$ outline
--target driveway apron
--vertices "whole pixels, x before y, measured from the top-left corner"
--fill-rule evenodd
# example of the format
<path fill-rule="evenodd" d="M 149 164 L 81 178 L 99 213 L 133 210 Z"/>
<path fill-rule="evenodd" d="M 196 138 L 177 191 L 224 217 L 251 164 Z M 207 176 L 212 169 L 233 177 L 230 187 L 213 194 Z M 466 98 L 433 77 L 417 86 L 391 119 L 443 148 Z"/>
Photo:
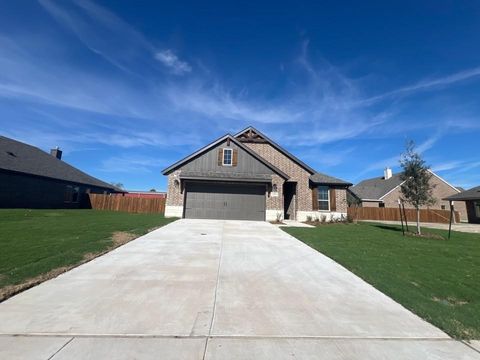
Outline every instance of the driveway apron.
<path fill-rule="evenodd" d="M 480 359 L 480 354 L 475 348 L 449 338 L 446 334 L 407 310 L 332 260 L 266 222 L 206 220 L 189 220 L 183 219 L 156 230 L 109 253 L 16 296 L 0 304 L 0 359 L 93 359 L 104 358 L 129 359 L 290 359 L 294 356 L 305 359 Z"/>

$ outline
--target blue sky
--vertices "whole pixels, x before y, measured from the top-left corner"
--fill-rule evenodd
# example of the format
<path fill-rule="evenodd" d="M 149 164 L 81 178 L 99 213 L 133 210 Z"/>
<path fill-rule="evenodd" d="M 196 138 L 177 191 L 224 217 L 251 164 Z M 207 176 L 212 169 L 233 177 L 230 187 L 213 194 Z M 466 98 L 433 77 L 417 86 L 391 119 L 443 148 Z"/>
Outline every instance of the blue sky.
<path fill-rule="evenodd" d="M 252 124 L 319 171 L 354 182 L 382 174 L 386 165 L 398 170 L 398 159 L 407 139 L 413 139 L 431 167 L 452 184 L 469 188 L 480 184 L 480 40 L 480 3 L 467 1 L 311 2 L 237 2 L 81 1 L 2 1 L 0 15 L 0 133 L 47 150 L 58 145 L 64 150 L 64 160 L 105 181 L 123 183 L 128 190 L 166 189 L 162 169 L 227 132 L 234 133 Z"/>

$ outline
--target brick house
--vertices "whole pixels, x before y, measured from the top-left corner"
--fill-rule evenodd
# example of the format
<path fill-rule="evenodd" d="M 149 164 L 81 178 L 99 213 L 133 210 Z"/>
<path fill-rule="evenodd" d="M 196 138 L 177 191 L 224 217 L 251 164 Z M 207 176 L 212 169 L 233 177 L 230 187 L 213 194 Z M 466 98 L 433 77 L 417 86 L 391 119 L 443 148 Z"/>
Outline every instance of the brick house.
<path fill-rule="evenodd" d="M 360 206 L 365 207 L 385 207 L 387 208 L 398 207 L 398 201 L 401 196 L 401 186 L 403 182 L 400 177 L 401 173 L 392 174 L 392 170 L 386 167 L 383 177 L 378 177 L 364 180 L 348 189 L 350 194 L 360 200 Z M 435 204 L 428 207 L 429 209 L 444 210 L 449 210 L 449 202 L 443 198 L 460 193 L 460 190 L 450 184 L 434 172 L 429 170 L 432 175 L 430 182 L 434 186 L 433 195 L 436 200 Z M 467 213 L 465 205 L 462 203 L 454 208 L 460 213 L 461 221 L 467 221 Z M 412 206 L 405 203 L 405 208 L 412 208 Z"/>
<path fill-rule="evenodd" d="M 345 181 L 317 172 L 253 127 L 249 127 L 235 135 L 227 134 L 163 170 L 163 174 L 169 177 L 165 215 L 171 217 L 258 220 L 296 219 L 303 222 L 310 216 L 315 219 L 323 216 L 327 219 L 345 217 L 347 212 L 347 189 L 351 184 Z"/>

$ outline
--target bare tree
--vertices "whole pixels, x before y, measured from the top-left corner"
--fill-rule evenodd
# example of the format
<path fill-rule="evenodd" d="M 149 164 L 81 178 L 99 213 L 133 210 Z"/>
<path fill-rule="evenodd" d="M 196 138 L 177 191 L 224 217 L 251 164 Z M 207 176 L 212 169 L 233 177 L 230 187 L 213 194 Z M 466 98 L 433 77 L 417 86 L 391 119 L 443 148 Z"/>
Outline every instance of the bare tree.
<path fill-rule="evenodd" d="M 401 186 L 402 200 L 410 204 L 416 209 L 417 217 L 417 233 L 421 235 L 420 220 L 420 207 L 434 204 L 436 200 L 433 196 L 433 190 L 435 185 L 431 184 L 430 180 L 432 176 L 428 166 L 419 153 L 416 152 L 414 141 L 408 141 L 406 145 L 406 151 L 402 155 L 400 162 L 403 172 L 400 179 L 404 181 Z"/>

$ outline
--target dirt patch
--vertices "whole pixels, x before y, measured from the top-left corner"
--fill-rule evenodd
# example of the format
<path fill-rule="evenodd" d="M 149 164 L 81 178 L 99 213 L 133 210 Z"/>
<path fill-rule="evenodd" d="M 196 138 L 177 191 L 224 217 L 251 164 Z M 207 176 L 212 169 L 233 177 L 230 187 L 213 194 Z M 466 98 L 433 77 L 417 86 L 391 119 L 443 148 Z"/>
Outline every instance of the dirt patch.
<path fill-rule="evenodd" d="M 0 303 L 10 297 L 35 286 L 43 282 L 54 278 L 72 269 L 88 262 L 100 256 L 105 254 L 118 247 L 138 237 L 138 235 L 128 232 L 114 232 L 111 237 L 113 244 L 103 251 L 95 253 L 86 253 L 81 261 L 75 264 L 54 269 L 48 272 L 29 279 L 20 284 L 12 285 L 8 285 L 0 289 Z M 0 281 L 7 276 L 0 274 Z"/>
<path fill-rule="evenodd" d="M 129 232 L 117 231 L 119 232 L 114 232 L 112 236 L 113 246 L 116 247 L 120 246 L 138 237 L 138 235 Z"/>
<path fill-rule="evenodd" d="M 446 240 L 446 238 L 442 236 L 437 234 L 427 233 L 419 234 L 411 232 L 405 232 L 405 235 L 413 237 L 429 239 L 438 240 Z"/>
<path fill-rule="evenodd" d="M 433 297 L 432 300 L 436 302 L 440 303 L 444 305 L 453 306 L 460 306 L 468 304 L 468 301 L 466 301 L 454 298 L 455 297 L 448 297 L 444 299 L 435 297 Z"/>

